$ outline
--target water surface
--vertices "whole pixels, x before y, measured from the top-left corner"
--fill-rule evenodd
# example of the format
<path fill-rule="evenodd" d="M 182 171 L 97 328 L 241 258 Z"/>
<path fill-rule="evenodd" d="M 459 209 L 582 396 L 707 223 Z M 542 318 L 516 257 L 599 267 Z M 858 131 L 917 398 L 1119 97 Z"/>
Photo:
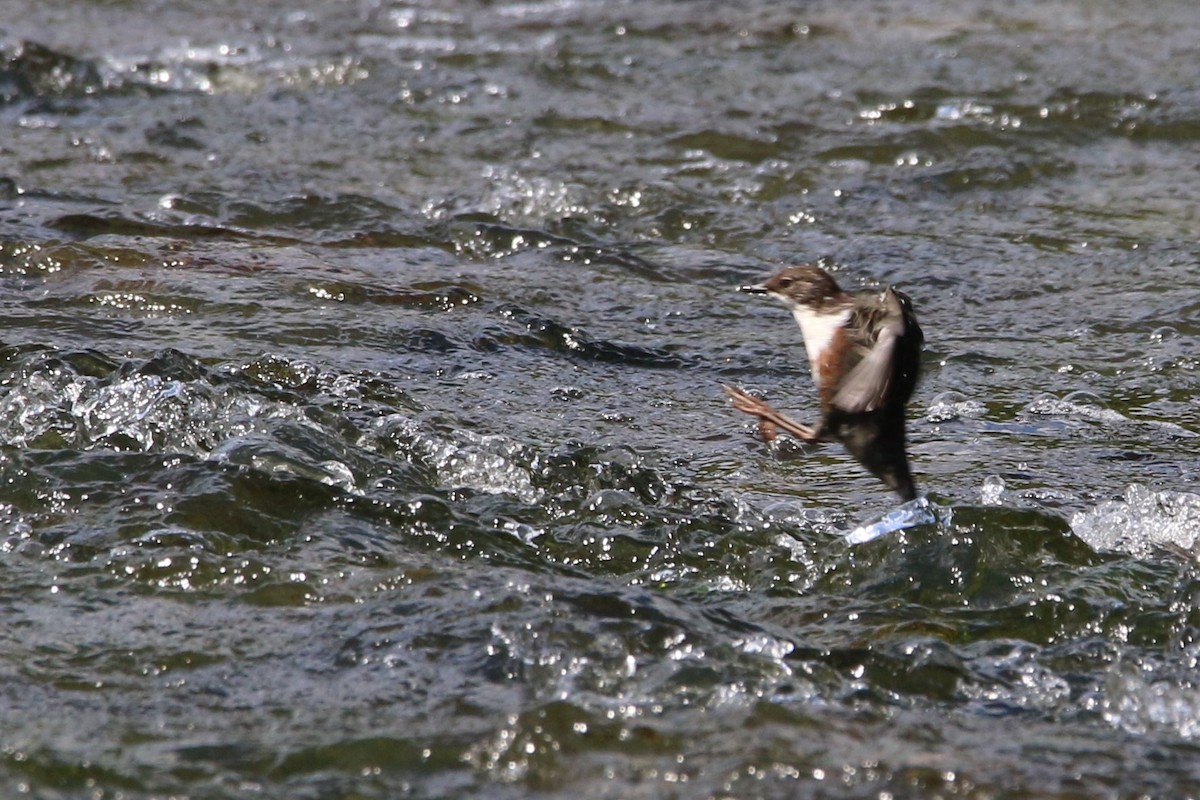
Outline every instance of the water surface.
<path fill-rule="evenodd" d="M 1199 530 L 1200 110 L 1194 55 L 1200 20 L 1191 4 L 908 2 L 776 4 L 549 2 L 150 3 L 5 1 L 0 18 L 0 598 L 6 621 L 0 640 L 0 778 L 5 794 L 44 797 L 1195 797 L 1200 789 L 1200 622 L 1195 542 Z M 732 290 L 796 260 L 821 261 L 852 291 L 896 284 L 913 296 L 927 338 L 923 381 L 910 408 L 912 464 L 928 500 L 906 510 L 837 447 L 764 446 L 722 399 L 720 383 L 736 382 L 805 420 L 817 413 L 799 334 L 784 309 Z M 862 543 L 852 532 L 890 515 L 912 524 Z"/>

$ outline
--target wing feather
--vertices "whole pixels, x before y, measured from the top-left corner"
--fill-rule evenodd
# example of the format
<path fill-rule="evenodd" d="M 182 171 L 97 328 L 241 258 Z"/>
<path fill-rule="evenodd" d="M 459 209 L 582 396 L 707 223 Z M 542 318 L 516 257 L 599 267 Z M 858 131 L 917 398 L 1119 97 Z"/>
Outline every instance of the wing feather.
<path fill-rule="evenodd" d="M 895 367 L 894 358 L 897 345 L 906 332 L 905 319 L 900 299 L 889 289 L 883 294 L 881 310 L 884 319 L 883 324 L 879 326 L 877 338 L 868 351 L 842 382 L 833 398 L 832 405 L 841 410 L 853 413 L 873 411 L 883 406 L 891 390 Z"/>

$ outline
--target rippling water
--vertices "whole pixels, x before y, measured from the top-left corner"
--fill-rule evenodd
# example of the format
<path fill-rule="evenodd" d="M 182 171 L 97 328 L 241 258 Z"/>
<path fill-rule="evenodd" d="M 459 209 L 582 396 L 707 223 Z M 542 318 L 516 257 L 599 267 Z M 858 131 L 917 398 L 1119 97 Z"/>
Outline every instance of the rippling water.
<path fill-rule="evenodd" d="M 43 797 L 1196 797 L 1200 791 L 1200 469 L 1200 200 L 1199 16 L 1191 3 L 858 3 L 356 2 L 8 3 L 0 16 L 0 580 L 3 794 Z M 821 260 L 852 290 L 896 283 L 913 296 L 926 333 L 925 376 L 910 408 L 913 467 L 928 498 L 903 507 L 837 447 L 763 446 L 721 397 L 721 382 L 738 383 L 807 420 L 817 412 L 798 332 L 784 310 L 732 291 L 794 260 Z"/>

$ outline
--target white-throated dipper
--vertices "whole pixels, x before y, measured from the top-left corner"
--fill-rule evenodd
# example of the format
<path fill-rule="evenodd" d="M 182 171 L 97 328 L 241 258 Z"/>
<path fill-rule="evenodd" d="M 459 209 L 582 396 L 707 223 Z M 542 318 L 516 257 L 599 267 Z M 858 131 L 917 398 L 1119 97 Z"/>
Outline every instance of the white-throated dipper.
<path fill-rule="evenodd" d="M 821 417 L 815 428 L 795 422 L 761 400 L 729 385 L 723 387 L 736 409 L 760 418 L 760 432 L 769 442 L 780 429 L 806 442 L 839 440 L 859 462 L 907 501 L 917 496 L 906 455 L 905 409 L 918 380 L 923 336 L 908 296 L 894 288 L 851 295 L 841 290 L 831 276 L 818 266 L 804 265 L 784 269 L 762 284 L 741 287 L 739 291 L 773 296 L 789 308 L 801 329 L 813 377 L 819 389 Z"/>

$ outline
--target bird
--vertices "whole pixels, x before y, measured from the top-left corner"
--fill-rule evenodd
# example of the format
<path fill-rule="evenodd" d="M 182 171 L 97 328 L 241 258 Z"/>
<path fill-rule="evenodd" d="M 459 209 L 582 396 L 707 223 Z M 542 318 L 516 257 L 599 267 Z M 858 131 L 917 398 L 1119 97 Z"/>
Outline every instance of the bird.
<path fill-rule="evenodd" d="M 759 433 L 769 442 L 782 430 L 805 442 L 840 441 L 859 463 L 907 502 L 918 496 L 906 450 L 906 406 L 918 382 L 924 337 L 909 296 L 891 286 L 880 292 L 846 293 L 826 270 L 810 264 L 784 268 L 763 283 L 739 287 L 741 292 L 766 295 L 782 302 L 792 313 L 801 330 L 813 378 L 819 390 L 820 418 L 815 426 L 801 424 L 785 416 L 764 401 L 730 385 L 723 386 L 735 409 L 759 418 Z"/>

